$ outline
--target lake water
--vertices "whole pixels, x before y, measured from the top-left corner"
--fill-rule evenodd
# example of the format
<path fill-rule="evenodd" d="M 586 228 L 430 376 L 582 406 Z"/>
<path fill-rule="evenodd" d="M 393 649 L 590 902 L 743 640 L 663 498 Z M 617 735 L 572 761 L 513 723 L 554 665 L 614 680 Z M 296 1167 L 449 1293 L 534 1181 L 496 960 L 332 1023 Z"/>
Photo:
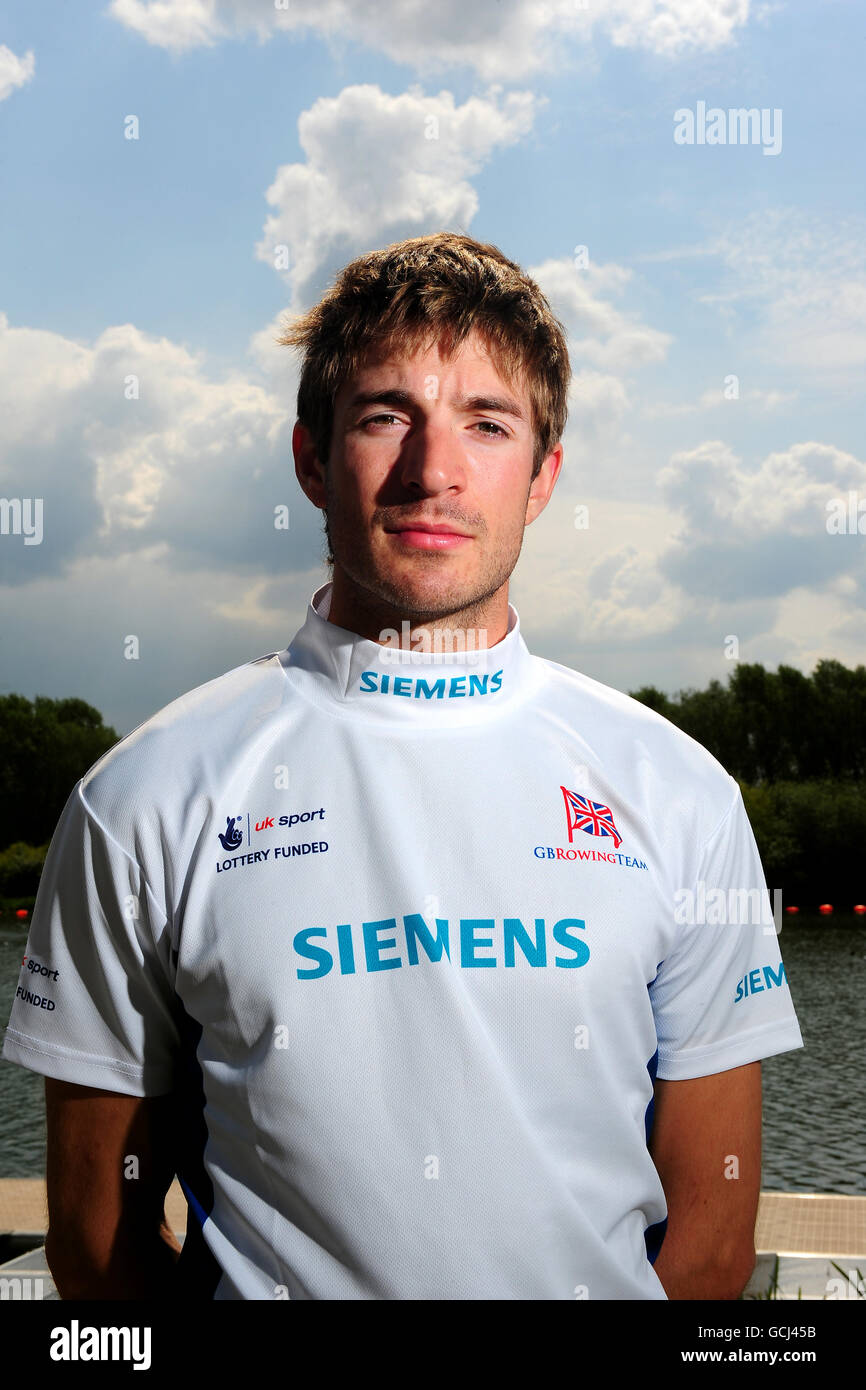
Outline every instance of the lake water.
<path fill-rule="evenodd" d="M 866 1066 L 866 1008 L 864 1002 L 866 971 L 866 921 L 853 917 L 815 918 L 803 915 L 794 922 L 785 917 L 781 937 L 783 956 L 805 1043 L 804 1049 L 764 1061 L 764 1134 L 762 1187 L 766 1190 L 866 1195 Z M 33 1177 L 44 1175 L 44 1078 L 0 1059 L 0 1177 Z M 17 983 L 26 933 L 12 928 L 0 929 L 0 1026 L 5 1027 Z"/>

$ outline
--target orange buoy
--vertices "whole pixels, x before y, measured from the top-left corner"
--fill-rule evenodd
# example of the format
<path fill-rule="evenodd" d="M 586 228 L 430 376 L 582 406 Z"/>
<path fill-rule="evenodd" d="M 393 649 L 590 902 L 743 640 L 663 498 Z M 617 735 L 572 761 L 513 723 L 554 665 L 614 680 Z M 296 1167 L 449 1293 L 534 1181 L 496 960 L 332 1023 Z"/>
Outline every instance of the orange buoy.
<path fill-rule="evenodd" d="M 866 914 L 866 905 L 862 904 L 855 904 L 853 908 L 854 913 L 860 915 Z"/>
<path fill-rule="evenodd" d="M 833 910 L 833 906 L 827 903 L 819 905 L 819 912 L 823 915 L 828 915 L 832 914 Z"/>
<path fill-rule="evenodd" d="M 789 906 L 785 908 L 785 912 L 789 914 L 798 914 L 800 910 L 798 906 Z"/>
<path fill-rule="evenodd" d="M 20 919 L 28 917 L 28 910 L 26 909 L 20 908 L 16 910 L 16 917 Z"/>

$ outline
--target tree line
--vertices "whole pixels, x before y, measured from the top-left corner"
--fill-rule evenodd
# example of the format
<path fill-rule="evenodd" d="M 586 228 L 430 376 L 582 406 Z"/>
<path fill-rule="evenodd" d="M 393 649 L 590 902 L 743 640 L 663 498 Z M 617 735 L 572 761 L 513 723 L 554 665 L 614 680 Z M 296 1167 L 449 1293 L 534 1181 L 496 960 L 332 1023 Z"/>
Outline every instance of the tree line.
<path fill-rule="evenodd" d="M 866 666 L 849 669 L 836 660 L 821 660 L 810 676 L 783 664 L 774 672 L 757 663 L 735 664 L 725 685 L 715 679 L 703 690 L 688 689 L 670 696 L 649 685 L 630 693 L 662 715 L 704 745 L 740 783 L 770 888 L 782 888 L 785 901 L 810 906 L 828 900 L 842 909 L 866 900 L 866 872 L 861 866 L 866 835 Z M 120 737 L 95 708 L 80 699 L 27 698 L 14 694 L 0 696 L 0 897 L 34 894 L 48 843 L 72 786 Z"/>
<path fill-rule="evenodd" d="M 64 805 L 77 779 L 120 738 L 113 728 L 104 724 L 100 712 L 79 698 L 53 699 L 37 695 L 32 701 L 18 694 L 0 695 L 0 887 L 0 896 L 16 897 L 34 894 L 47 846 Z"/>
<path fill-rule="evenodd" d="M 866 778 L 866 667 L 861 665 L 852 670 L 835 660 L 820 660 L 810 677 L 790 666 L 780 665 L 777 671 L 769 671 L 759 664 L 737 664 L 730 675 L 726 687 L 714 679 L 705 690 L 686 690 L 671 698 L 649 685 L 631 693 L 633 697 L 657 711 L 705 746 L 734 777 L 752 786 L 823 779 L 851 782 Z"/>
<path fill-rule="evenodd" d="M 671 697 L 648 685 L 632 693 L 635 698 L 652 708 L 704 745 L 740 783 L 770 889 L 781 888 L 784 902 L 810 908 L 826 901 L 843 910 L 866 901 L 866 710 L 866 666 L 850 669 L 835 660 L 820 660 L 810 676 L 783 664 L 774 672 L 756 663 L 736 664 L 725 686 L 715 679 L 703 690 L 687 690 Z"/>

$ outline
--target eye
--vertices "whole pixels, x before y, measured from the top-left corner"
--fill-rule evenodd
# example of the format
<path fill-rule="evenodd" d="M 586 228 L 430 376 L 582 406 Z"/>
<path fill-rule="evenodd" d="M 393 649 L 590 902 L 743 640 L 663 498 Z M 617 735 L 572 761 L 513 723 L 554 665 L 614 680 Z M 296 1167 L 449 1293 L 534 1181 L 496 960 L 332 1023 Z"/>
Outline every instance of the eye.
<path fill-rule="evenodd" d="M 396 421 L 398 418 L 395 414 L 388 412 L 381 413 L 361 421 L 364 426 L 385 421 L 390 422 Z"/>
<path fill-rule="evenodd" d="M 483 420 L 476 422 L 478 426 L 485 426 L 496 431 L 500 436 L 507 437 L 507 432 L 504 428 L 496 422 L 488 420 Z"/>

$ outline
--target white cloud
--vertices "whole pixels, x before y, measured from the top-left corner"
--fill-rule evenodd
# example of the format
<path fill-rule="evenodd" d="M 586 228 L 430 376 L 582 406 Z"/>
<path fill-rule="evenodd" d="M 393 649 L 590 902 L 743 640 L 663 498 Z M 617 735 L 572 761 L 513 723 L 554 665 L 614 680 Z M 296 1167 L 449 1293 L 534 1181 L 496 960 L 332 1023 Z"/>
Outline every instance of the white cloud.
<path fill-rule="evenodd" d="M 724 527 L 740 540 L 749 542 L 780 531 L 793 538 L 826 533 L 826 501 L 848 490 L 866 486 L 866 464 L 849 453 L 819 442 L 805 442 L 768 455 L 754 470 L 745 469 L 731 449 L 721 441 L 708 441 L 692 450 L 675 454 L 656 479 L 665 495 L 684 517 L 688 527 L 709 535 Z"/>
<path fill-rule="evenodd" d="M 212 380 L 202 357 L 169 340 L 153 338 L 129 324 L 109 327 L 89 346 L 46 331 L 14 327 L 0 314 L 0 415 L 4 420 L 3 450 L 0 454 L 0 491 L 4 496 L 43 497 L 44 541 L 26 549 L 8 542 L 0 550 L 0 582 L 19 584 L 64 571 L 75 557 L 93 554 L 121 556 L 165 544 L 165 565 L 193 569 L 218 562 L 250 568 L 276 562 L 294 570 L 311 566 L 320 552 L 318 514 L 304 502 L 291 516 L 290 534 L 275 531 L 273 507 L 298 501 L 300 495 L 291 465 L 288 438 L 293 405 L 235 371 Z M 138 399 L 126 399 L 132 377 L 137 380 Z"/>
<path fill-rule="evenodd" d="M 179 573 L 167 563 L 166 546 L 153 546 L 125 555 L 92 554 L 73 558 L 62 574 L 33 578 L 24 597 L 19 589 L 0 585 L 0 618 L 5 654 L 2 690 L 59 697 L 77 696 L 96 706 L 121 735 L 183 693 L 220 674 L 268 652 L 283 649 L 303 620 L 310 595 L 326 577 L 322 566 L 288 574 L 272 586 L 280 590 L 255 611 L 245 591 L 245 582 L 217 559 L 212 565 Z M 140 641 L 139 660 L 127 660 L 124 655 L 126 635 L 135 635 Z"/>
<path fill-rule="evenodd" d="M 740 393 L 735 399 L 744 405 L 750 405 L 765 411 L 773 411 L 789 403 L 797 397 L 797 392 L 788 392 L 753 388 Z M 717 408 L 729 404 L 729 399 L 725 393 L 725 388 L 709 388 L 701 394 L 698 408 L 702 409 Z"/>
<path fill-rule="evenodd" d="M 862 661 L 866 557 L 862 535 L 828 535 L 826 502 L 856 492 L 866 511 L 866 462 L 822 442 L 804 442 L 767 455 L 750 468 L 722 441 L 710 441 L 678 455 L 659 473 L 657 501 L 644 503 L 626 493 L 615 500 L 598 495 L 598 474 L 585 475 L 582 502 L 588 507 L 589 529 L 575 529 L 572 496 L 559 487 L 545 513 L 528 529 L 523 557 L 515 575 L 514 594 L 532 649 L 628 690 L 649 682 L 668 690 L 689 684 L 703 686 L 712 675 L 724 681 L 732 668 L 725 656 L 725 639 L 733 633 L 740 643 L 739 658 L 773 665 L 783 660 L 809 671 L 828 652 L 852 665 Z"/>
<path fill-rule="evenodd" d="M 853 668 L 863 664 L 864 641 L 866 637 L 866 616 L 862 603 L 855 602 L 851 591 L 842 591 L 840 580 L 820 592 L 814 592 L 803 586 L 783 596 L 779 601 L 772 637 L 776 645 L 776 660 L 795 665 L 810 673 L 819 660 L 831 657 Z M 744 655 L 741 648 L 741 659 L 763 659 L 759 656 Z"/>
<path fill-rule="evenodd" d="M 35 67 L 34 53 L 29 50 L 21 59 L 5 45 L 0 45 L 0 101 L 4 100 L 10 96 L 18 87 L 22 86 L 32 78 Z"/>
<path fill-rule="evenodd" d="M 522 557 L 515 575 L 515 599 L 522 617 L 538 634 L 545 652 L 585 670 L 580 653 L 585 645 L 615 650 L 633 641 L 661 643 L 689 611 L 690 598 L 660 572 L 657 562 L 664 550 L 674 517 L 666 505 L 598 496 L 592 476 L 586 476 L 580 502 L 588 511 L 576 527 L 573 497 L 559 486 L 544 513 L 527 529 Z"/>
<path fill-rule="evenodd" d="M 726 269 L 720 288 L 700 297 L 723 312 L 740 340 L 751 334 L 756 352 L 777 364 L 805 369 L 809 374 L 834 372 L 859 388 L 866 357 L 866 269 L 862 255 L 866 226 L 862 218 L 830 219 L 818 213 L 776 208 L 754 215 L 728 229 L 714 241 L 713 248 Z"/>
<path fill-rule="evenodd" d="M 645 404 L 642 408 L 642 415 L 648 419 L 676 417 L 705 412 L 711 409 L 731 409 L 733 405 L 750 406 L 759 411 L 768 413 L 789 404 L 797 398 L 797 393 L 753 388 L 742 392 L 735 398 L 727 397 L 723 385 L 705 390 L 696 401 L 676 403 L 656 402 Z"/>
<path fill-rule="evenodd" d="M 591 568 L 587 577 L 587 593 L 592 597 L 588 609 L 587 635 L 595 640 L 604 639 L 614 645 L 639 638 L 645 640 L 650 634 L 657 639 L 675 630 L 688 606 L 687 598 L 659 572 L 655 557 L 644 539 L 607 554 Z"/>
<path fill-rule="evenodd" d="M 604 295 L 620 296 L 633 276 L 629 269 L 613 264 L 578 267 L 568 258 L 550 259 L 529 269 L 529 273 L 536 279 L 569 332 L 569 351 L 574 367 L 585 363 L 592 367 L 618 372 L 662 361 L 672 340 L 670 335 L 649 327 L 618 309 Z"/>
<path fill-rule="evenodd" d="M 561 65 L 567 58 L 567 42 L 590 42 L 597 36 L 621 47 L 646 50 L 670 58 L 691 52 L 713 50 L 730 43 L 749 20 L 750 0 L 608 0 L 605 5 L 574 0 L 441 0 L 435 5 L 426 0 L 282 0 L 280 5 L 253 0 L 112 0 L 108 13 L 152 44 L 180 52 L 225 38 L 255 35 L 261 42 L 280 32 L 303 34 L 316 33 L 329 42 L 352 41 L 383 52 L 396 61 L 424 71 L 457 65 L 472 67 L 484 80 L 521 80 L 532 72 Z"/>
<path fill-rule="evenodd" d="M 800 587 L 823 591 L 845 572 L 864 573 L 864 553 L 858 537 L 828 533 L 829 504 L 836 505 L 853 490 L 866 499 L 866 463 L 831 445 L 808 441 L 766 456 L 754 469 L 745 468 L 726 443 L 710 440 L 692 450 L 676 454 L 657 480 L 664 495 L 682 521 L 660 563 L 662 574 L 697 596 L 730 599 L 778 597 Z"/>
<path fill-rule="evenodd" d="M 567 331 L 569 354 L 573 370 L 565 442 L 564 490 L 577 496 L 582 492 L 588 475 L 597 489 L 602 475 L 606 486 L 618 492 L 626 483 L 631 489 L 647 471 L 643 440 L 638 448 L 626 430 L 633 408 L 626 380 L 632 372 L 665 359 L 672 337 L 643 323 L 635 314 L 625 312 L 610 301 L 627 293 L 633 272 L 617 264 L 576 266 L 570 258 L 558 258 L 528 267 L 528 272 L 538 282 Z"/>
<path fill-rule="evenodd" d="M 600 439 L 609 439 L 614 431 L 619 429 L 624 418 L 631 407 L 625 385 L 619 377 L 587 370 L 580 370 L 574 373 L 570 386 L 568 409 L 568 427 L 576 432 L 584 446 L 596 444 Z"/>
<path fill-rule="evenodd" d="M 712 50 L 729 43 L 737 30 L 745 26 L 749 18 L 750 0 L 664 0 L 621 0 L 608 6 L 607 21 L 612 42 L 623 47 L 642 48 L 667 56 L 677 56 L 689 50 Z"/>
<path fill-rule="evenodd" d="M 179 694 L 246 660 L 284 646 L 303 619 L 308 597 L 324 578 L 321 516 L 301 494 L 292 467 L 288 435 L 295 404 L 236 372 L 212 376 L 203 356 L 165 338 L 155 338 L 128 324 L 110 326 L 91 343 L 13 325 L 0 313 L 0 496 L 43 499 L 43 539 L 28 547 L 14 534 L 0 541 L 0 620 L 7 657 L 4 688 L 88 699 L 123 733 Z M 139 637 L 142 659 L 130 663 L 122 656 L 125 633 Z M 289 504 L 289 530 L 274 528 L 274 507 Z M 139 399 L 125 399 L 125 386 L 132 375 L 138 379 Z"/>
<path fill-rule="evenodd" d="M 218 0 L 112 0 L 108 12 L 119 22 L 140 35 L 153 45 L 175 52 L 181 52 L 195 47 L 212 45 L 220 39 L 232 37 L 232 29 L 223 23 L 219 12 L 229 7 L 218 4 Z"/>
<path fill-rule="evenodd" d="M 288 248 L 287 279 L 295 305 L 305 304 L 325 268 L 337 268 L 331 262 L 388 240 L 445 228 L 466 228 L 477 210 L 478 196 L 470 181 L 497 147 L 513 144 L 530 130 L 539 102 L 528 91 L 503 95 L 497 90 L 457 106 L 450 91 L 428 97 L 417 87 L 393 97 L 372 84 L 349 86 L 333 98 L 321 98 L 299 116 L 298 134 L 307 162 L 281 165 L 265 196 L 275 211 L 268 218 L 255 254 L 268 264 L 276 265 L 275 247 Z"/>

